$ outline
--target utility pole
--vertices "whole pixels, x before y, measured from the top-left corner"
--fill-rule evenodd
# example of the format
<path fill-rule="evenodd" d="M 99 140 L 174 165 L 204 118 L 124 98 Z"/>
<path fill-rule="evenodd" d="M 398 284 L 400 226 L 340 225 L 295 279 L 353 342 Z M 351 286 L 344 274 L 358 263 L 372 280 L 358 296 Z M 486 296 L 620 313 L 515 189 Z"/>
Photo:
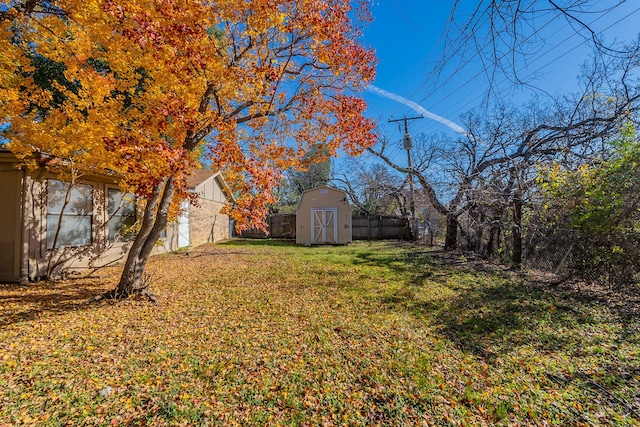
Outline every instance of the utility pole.
<path fill-rule="evenodd" d="M 409 174 L 410 196 L 410 209 L 412 226 L 416 219 L 415 210 L 415 195 L 413 177 L 413 170 L 411 158 L 412 138 L 408 130 L 408 121 L 410 121 L 425 118 L 421 115 L 416 117 L 409 117 L 408 119 L 405 115 L 402 119 L 389 119 L 388 122 L 404 122 L 404 128 L 403 147 L 407 152 Z"/>

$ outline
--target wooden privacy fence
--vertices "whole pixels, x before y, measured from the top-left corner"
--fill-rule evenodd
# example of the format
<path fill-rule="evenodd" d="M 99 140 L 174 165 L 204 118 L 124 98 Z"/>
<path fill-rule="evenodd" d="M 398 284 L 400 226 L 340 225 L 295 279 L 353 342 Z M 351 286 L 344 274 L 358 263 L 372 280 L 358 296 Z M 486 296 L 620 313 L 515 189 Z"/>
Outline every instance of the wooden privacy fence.
<path fill-rule="evenodd" d="M 280 239 L 295 239 L 296 235 L 296 213 L 291 214 L 272 214 L 268 215 L 266 220 L 269 233 L 268 237 Z M 257 229 L 243 230 L 241 237 L 252 238 L 264 238 L 268 236 L 262 231 Z"/>
<path fill-rule="evenodd" d="M 409 226 L 409 222 L 407 218 L 403 218 L 384 216 L 354 216 L 352 219 L 352 236 L 353 240 L 373 240 L 396 239 L 409 239 L 410 235 Z M 296 214 L 272 214 L 267 217 L 267 222 L 269 233 L 269 237 L 273 238 L 288 239 L 296 239 Z M 243 231 L 242 237 L 251 238 L 263 238 L 267 235 L 260 230 L 254 229 Z"/>
<path fill-rule="evenodd" d="M 384 216 L 354 216 L 352 219 L 352 236 L 353 240 L 375 240 L 398 239 L 409 239 L 410 235 L 409 223 L 408 218 Z"/>

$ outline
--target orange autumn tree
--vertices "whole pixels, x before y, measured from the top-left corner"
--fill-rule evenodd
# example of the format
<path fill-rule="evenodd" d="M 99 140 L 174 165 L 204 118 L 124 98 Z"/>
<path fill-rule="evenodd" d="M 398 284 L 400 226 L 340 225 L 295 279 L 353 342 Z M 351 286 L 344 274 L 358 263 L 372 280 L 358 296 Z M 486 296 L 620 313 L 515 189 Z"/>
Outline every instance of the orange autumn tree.
<path fill-rule="evenodd" d="M 365 1 L 353 10 L 350 0 L 82 0 L 7 2 L 1 12 L 0 106 L 12 152 L 26 158 L 39 151 L 66 159 L 80 170 L 111 171 L 123 176 L 122 186 L 145 202 L 140 229 L 131 246 L 118 286 L 108 296 L 119 297 L 144 292 L 143 272 L 150 253 L 179 203 L 187 197 L 186 180 L 204 152 L 213 167 L 222 170 L 236 198 L 229 211 L 240 230 L 253 226 L 264 226 L 264 218 L 283 169 L 304 168 L 342 149 L 353 155 L 374 143 L 373 123 L 363 116 L 365 105 L 359 94 L 374 77 L 375 55 L 359 43 L 359 26 L 368 16 Z M 42 66 L 54 69 L 45 79 L 35 77 Z"/>

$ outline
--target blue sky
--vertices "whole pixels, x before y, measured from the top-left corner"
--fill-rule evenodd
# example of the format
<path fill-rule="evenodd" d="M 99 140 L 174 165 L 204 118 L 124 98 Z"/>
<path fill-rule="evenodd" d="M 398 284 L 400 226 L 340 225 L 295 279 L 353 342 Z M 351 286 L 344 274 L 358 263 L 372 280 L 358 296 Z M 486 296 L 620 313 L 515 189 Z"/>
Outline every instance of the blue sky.
<path fill-rule="evenodd" d="M 388 124 L 386 120 L 419 115 L 422 110 L 439 117 L 417 120 L 411 124 L 411 133 L 453 133 L 460 121 L 460 115 L 480 105 L 488 85 L 477 57 L 472 59 L 456 74 L 454 61 L 444 72 L 442 79 L 454 76 L 446 84 L 428 78 L 442 46 L 442 33 L 455 0 L 372 0 L 370 8 L 375 20 L 365 29 L 364 44 L 376 50 L 379 61 L 375 83 L 363 96 L 369 105 L 367 115 L 380 120 L 382 132 L 399 141 L 403 138 L 397 126 Z M 566 20 L 548 13 L 529 23 L 532 28 L 542 28 L 537 34 L 540 40 L 534 53 L 519 65 L 523 76 L 530 78 L 532 83 L 552 94 L 578 90 L 577 79 L 581 65 L 591 52 L 584 38 L 587 32 L 577 35 Z M 604 12 L 608 7 L 617 4 L 619 0 L 592 0 L 588 6 L 591 12 L 579 16 L 587 23 L 607 42 L 620 41 L 631 41 L 637 38 L 640 30 L 640 0 L 628 0 L 610 12 Z M 516 104 L 524 103 L 531 95 L 530 91 L 513 87 L 503 78 L 498 77 L 501 98 Z M 478 5 L 478 0 L 460 0 L 461 8 Z M 398 102 L 402 97 L 410 102 Z"/>

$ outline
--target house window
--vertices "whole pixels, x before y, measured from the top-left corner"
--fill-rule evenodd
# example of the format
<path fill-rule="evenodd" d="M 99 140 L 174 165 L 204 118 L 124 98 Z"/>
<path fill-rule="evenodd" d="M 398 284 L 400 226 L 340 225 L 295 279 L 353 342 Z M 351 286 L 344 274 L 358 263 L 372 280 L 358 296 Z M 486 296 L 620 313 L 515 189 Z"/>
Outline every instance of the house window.
<path fill-rule="evenodd" d="M 129 193 L 122 193 L 119 189 L 110 188 L 108 191 L 108 209 L 109 221 L 108 236 L 110 243 L 119 240 L 129 240 L 134 239 L 135 235 L 133 228 L 136 222 L 136 215 L 135 198 L 133 194 Z"/>
<path fill-rule="evenodd" d="M 47 222 L 46 226 L 47 240 L 47 249 L 67 247 L 89 246 L 92 241 L 93 191 L 93 186 L 84 184 L 73 184 L 51 179 L 47 183 Z"/>

